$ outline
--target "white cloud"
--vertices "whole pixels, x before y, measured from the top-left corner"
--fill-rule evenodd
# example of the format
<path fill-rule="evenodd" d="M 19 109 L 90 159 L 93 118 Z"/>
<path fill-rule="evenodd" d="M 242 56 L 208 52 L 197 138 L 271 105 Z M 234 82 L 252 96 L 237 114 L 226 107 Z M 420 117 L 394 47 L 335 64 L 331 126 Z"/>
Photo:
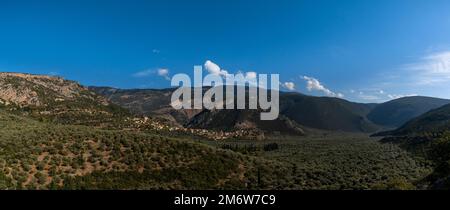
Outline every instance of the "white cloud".
<path fill-rule="evenodd" d="M 404 65 L 404 69 L 408 70 L 407 74 L 409 74 L 412 78 L 415 84 L 422 85 L 434 85 L 438 83 L 450 82 L 450 51 L 443 51 L 441 52 L 433 53 L 425 56 L 420 59 L 420 61 L 415 63 Z"/>
<path fill-rule="evenodd" d="M 381 93 L 379 92 L 372 93 L 368 93 L 361 91 L 359 91 L 358 96 L 358 98 L 363 99 L 361 100 L 373 102 L 380 101 L 382 98 L 378 95 L 377 94 Z"/>
<path fill-rule="evenodd" d="M 169 74 L 169 70 L 165 68 L 161 68 L 159 69 L 158 70 L 158 75 L 163 77 L 167 80 L 170 80 Z"/>
<path fill-rule="evenodd" d="M 216 64 L 209 60 L 207 60 L 204 65 L 204 67 L 209 73 L 214 74 L 219 74 L 220 72 L 220 67 Z"/>
<path fill-rule="evenodd" d="M 167 80 L 170 80 L 169 73 L 169 69 L 165 68 L 160 68 L 156 70 L 156 71 L 152 69 L 149 69 L 134 73 L 134 74 L 131 76 L 140 78 L 144 77 L 148 77 L 152 75 L 157 74 L 159 76 L 163 77 Z"/>
<path fill-rule="evenodd" d="M 155 73 L 155 71 L 150 69 L 146 69 L 148 70 L 142 70 L 144 71 L 137 72 L 132 75 L 135 77 L 145 77 L 150 76 L 150 75 Z"/>
<path fill-rule="evenodd" d="M 46 73 L 51 76 L 58 76 L 59 74 L 59 73 L 55 71 L 51 71 L 51 72 Z"/>
<path fill-rule="evenodd" d="M 312 77 L 304 76 L 300 78 L 304 79 L 307 83 L 307 84 L 306 88 L 309 90 L 307 91 L 314 91 L 312 90 L 320 91 L 324 93 L 328 96 L 335 97 L 343 98 L 345 96 L 341 93 L 336 93 L 327 88 L 320 83 L 320 81 Z"/>
<path fill-rule="evenodd" d="M 366 88 L 361 90 L 355 91 L 353 91 L 353 96 L 357 98 L 362 100 L 364 102 L 382 102 L 399 98 L 413 96 L 417 96 L 417 94 L 392 94 L 380 89 L 374 88 Z"/>
<path fill-rule="evenodd" d="M 158 69 L 158 75 L 161 76 L 167 76 L 169 72 L 168 69 Z"/>
<path fill-rule="evenodd" d="M 372 95 L 377 96 L 381 99 L 378 101 L 385 101 L 405 97 L 418 95 L 416 93 L 438 97 L 449 97 L 439 92 L 435 92 L 441 90 L 447 90 L 450 86 L 450 50 L 444 50 L 442 51 L 430 51 L 412 62 L 398 66 L 380 73 L 374 78 L 375 84 L 370 84 L 368 85 L 377 87 L 369 91 L 365 89 L 366 95 Z M 354 96 L 362 99 L 362 97 L 355 94 Z"/>
<path fill-rule="evenodd" d="M 400 94 L 388 94 L 388 96 L 387 94 L 388 98 L 392 99 L 396 99 L 406 97 L 416 96 L 419 94 L 408 94 L 404 95 Z"/>
<path fill-rule="evenodd" d="M 291 91 L 295 90 L 295 84 L 292 82 L 284 82 L 282 85 L 283 87 Z"/>
<path fill-rule="evenodd" d="M 221 69 L 219 65 L 215 63 L 210 60 L 208 60 L 204 63 L 204 67 L 207 72 L 211 74 L 218 75 L 225 79 L 232 76 L 227 70 Z M 257 77 L 258 73 L 253 71 L 245 72 L 238 71 L 237 74 L 241 74 L 246 77 L 247 80 L 254 80 L 252 81 L 248 81 L 250 86 L 257 86 L 256 81 Z"/>
<path fill-rule="evenodd" d="M 366 95 L 362 94 L 364 95 L 360 95 L 360 98 L 367 101 L 379 101 L 381 98 L 377 96 L 373 95 Z"/>
<path fill-rule="evenodd" d="M 219 75 L 225 77 L 228 75 L 228 71 L 222 69 L 216 64 L 209 60 L 207 60 L 204 65 L 205 70 L 206 70 L 211 74 Z"/>

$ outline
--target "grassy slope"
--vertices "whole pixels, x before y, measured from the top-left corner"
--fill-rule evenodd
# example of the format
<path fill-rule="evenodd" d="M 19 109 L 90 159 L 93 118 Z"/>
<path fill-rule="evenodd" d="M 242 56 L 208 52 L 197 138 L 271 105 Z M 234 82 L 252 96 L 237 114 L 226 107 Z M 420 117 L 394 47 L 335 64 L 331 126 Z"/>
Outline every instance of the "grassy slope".
<path fill-rule="evenodd" d="M 283 162 L 289 165 L 294 177 L 292 181 L 295 188 L 300 189 L 405 189 L 422 188 L 419 182 L 431 172 L 430 162 L 421 159 L 417 159 L 395 145 L 391 144 L 383 144 L 362 134 L 346 133 L 333 133 L 301 137 L 280 137 L 275 139 L 256 142 L 252 141 L 233 140 L 222 143 L 207 142 L 222 148 L 227 148 L 261 157 Z M 274 143 L 278 144 L 277 149 L 264 151 L 266 147 Z"/>
<path fill-rule="evenodd" d="M 432 110 L 408 122 L 397 130 L 391 132 L 390 134 L 397 135 L 409 135 L 427 133 L 439 133 L 444 131 L 448 131 L 450 128 L 450 105 L 445 105 L 445 106 Z"/>
<path fill-rule="evenodd" d="M 219 149 L 185 140 L 183 141 L 150 134 L 144 134 L 121 131 L 98 130 L 82 126 L 56 125 L 39 122 L 0 111 L 0 189 L 18 189 L 22 188 L 33 189 L 56 189 L 60 188 L 71 189 L 202 189 L 228 189 L 285 188 L 290 177 L 285 175 L 288 168 L 283 164 Z M 260 175 L 258 183 L 258 170 Z"/>
<path fill-rule="evenodd" d="M 0 189 L 176 189 L 371 189 L 375 188 L 406 189 L 413 187 L 411 184 L 427 175 L 429 169 L 425 164 L 414 159 L 394 145 L 387 144 L 383 145 L 372 139 L 354 134 L 333 135 L 319 135 L 307 137 L 281 137 L 277 139 L 258 141 L 233 140 L 224 142 L 200 142 L 188 139 L 183 140 L 156 135 L 132 132 L 94 129 L 83 126 L 59 125 L 44 123 L 0 111 Z M 278 148 L 270 151 L 263 151 L 264 144 L 278 143 Z M 222 149 L 225 144 L 237 144 L 240 149 L 236 150 Z M 257 148 L 246 152 L 253 143 Z"/>
<path fill-rule="evenodd" d="M 433 161 L 434 165 L 433 173 L 424 180 L 424 183 L 428 184 L 432 189 L 450 189 L 450 158 L 448 154 L 450 154 L 450 135 L 449 131 L 450 127 L 450 105 L 446 105 L 430 111 L 411 120 L 401 127 L 396 130 L 381 133 L 377 135 L 391 135 L 384 138 L 381 142 L 392 143 L 396 144 L 417 156 Z"/>
<path fill-rule="evenodd" d="M 366 137 L 344 135 L 301 137 L 285 137 L 278 139 L 259 141 L 249 141 L 237 140 L 222 142 L 199 142 L 194 140 L 169 138 L 157 135 L 131 132 L 93 129 L 85 126 L 57 125 L 40 122 L 0 111 L 0 189 L 194 189 L 370 189 L 377 188 L 402 189 L 411 187 L 411 183 L 426 175 L 428 171 L 427 166 L 409 156 L 397 147 L 392 145 L 383 145 Z M 236 144 L 241 148 L 252 148 L 247 146 L 254 143 L 258 149 L 269 143 L 278 143 L 278 148 L 274 150 L 252 149 L 250 153 L 244 149 L 232 150 L 222 149 L 224 144 Z"/>

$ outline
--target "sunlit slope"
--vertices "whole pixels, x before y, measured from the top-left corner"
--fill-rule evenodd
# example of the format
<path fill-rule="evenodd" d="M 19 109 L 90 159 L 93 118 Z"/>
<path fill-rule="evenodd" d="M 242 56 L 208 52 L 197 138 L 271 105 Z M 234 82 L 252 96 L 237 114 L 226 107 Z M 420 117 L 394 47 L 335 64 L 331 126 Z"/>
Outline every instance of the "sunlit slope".
<path fill-rule="evenodd" d="M 171 139 L 156 135 L 121 131 L 111 131 L 94 129 L 82 126 L 57 125 L 44 123 L 0 111 L 0 188 L 5 189 L 156 189 L 245 189 L 286 188 L 289 182 L 290 175 L 286 166 L 278 162 L 243 155 L 184 140 Z"/>

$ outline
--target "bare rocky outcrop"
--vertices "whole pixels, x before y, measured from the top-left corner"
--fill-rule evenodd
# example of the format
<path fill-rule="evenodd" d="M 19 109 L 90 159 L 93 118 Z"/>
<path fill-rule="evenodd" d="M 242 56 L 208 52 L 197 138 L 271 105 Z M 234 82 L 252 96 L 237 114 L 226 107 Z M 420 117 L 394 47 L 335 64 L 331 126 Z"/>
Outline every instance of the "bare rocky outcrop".
<path fill-rule="evenodd" d="M 73 101 L 78 100 L 81 98 L 89 100 L 97 100 L 104 105 L 108 104 L 107 100 L 97 96 L 86 88 L 76 82 L 63 79 L 62 77 L 16 73 L 0 72 L 0 103 L 5 105 L 34 106 L 40 107 L 41 106 L 49 106 L 50 103 L 56 102 Z"/>

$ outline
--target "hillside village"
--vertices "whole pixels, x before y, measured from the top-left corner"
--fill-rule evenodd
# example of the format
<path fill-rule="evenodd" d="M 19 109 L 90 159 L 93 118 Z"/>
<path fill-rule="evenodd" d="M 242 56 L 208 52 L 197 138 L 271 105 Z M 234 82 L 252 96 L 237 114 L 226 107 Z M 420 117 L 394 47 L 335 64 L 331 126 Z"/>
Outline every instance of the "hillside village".
<path fill-rule="evenodd" d="M 254 130 L 244 129 L 237 130 L 231 131 L 217 131 L 205 129 L 188 128 L 177 126 L 173 126 L 166 123 L 163 123 L 157 120 L 153 120 L 149 117 L 145 117 L 139 118 L 135 117 L 135 118 L 130 119 L 136 127 L 134 128 L 127 128 L 130 130 L 146 130 L 146 129 L 158 131 L 177 132 L 184 133 L 188 133 L 197 136 L 212 140 L 242 139 L 264 140 L 264 132 L 253 129 Z"/>

